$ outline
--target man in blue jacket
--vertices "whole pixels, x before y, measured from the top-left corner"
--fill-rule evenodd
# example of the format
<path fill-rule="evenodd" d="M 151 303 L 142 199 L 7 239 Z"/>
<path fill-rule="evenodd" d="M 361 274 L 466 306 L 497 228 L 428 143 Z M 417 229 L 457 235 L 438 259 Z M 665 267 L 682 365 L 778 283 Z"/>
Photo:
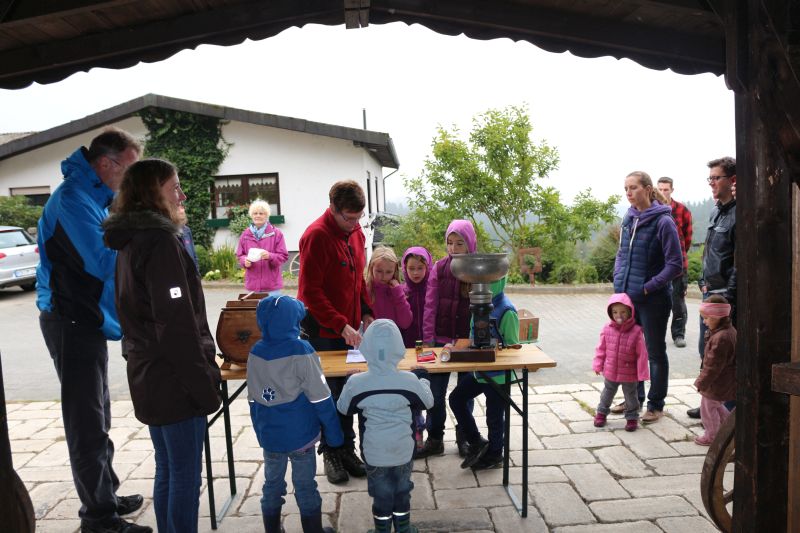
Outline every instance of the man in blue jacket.
<path fill-rule="evenodd" d="M 122 181 L 126 168 L 141 157 L 141 145 L 127 132 L 112 127 L 94 138 L 89 148 L 81 147 L 61 163 L 64 180 L 45 205 L 38 227 L 40 262 L 37 272 L 37 306 L 40 311 L 40 327 L 61 384 L 62 413 L 74 483 L 82 505 L 79 511 L 82 533 L 99 532 L 150 533 L 151 528 L 129 523 L 119 517 L 142 507 L 142 495 L 116 497 L 119 481 L 112 467 L 114 448 L 108 434 L 111 422 L 109 389 L 107 340 L 120 340 L 121 333 L 114 302 L 114 280 L 116 253 L 104 246 L 101 224 L 108 214 L 108 208 Z"/>

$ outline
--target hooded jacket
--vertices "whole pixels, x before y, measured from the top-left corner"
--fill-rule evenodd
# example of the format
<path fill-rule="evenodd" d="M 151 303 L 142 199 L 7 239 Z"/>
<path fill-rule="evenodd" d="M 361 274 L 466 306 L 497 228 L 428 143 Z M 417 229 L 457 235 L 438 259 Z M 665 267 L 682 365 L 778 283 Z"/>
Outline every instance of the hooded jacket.
<path fill-rule="evenodd" d="M 341 393 L 337 405 L 339 411 L 344 414 L 363 414 L 359 418 L 362 453 L 367 464 L 376 467 L 398 466 L 410 462 L 414 449 L 412 409 L 422 410 L 433 406 L 433 398 L 428 380 L 418 377 L 410 372 L 397 370 L 397 365 L 405 357 L 405 349 L 399 329 L 391 320 L 379 319 L 370 324 L 359 348 L 368 362 L 368 372 L 351 375 Z"/>
<path fill-rule="evenodd" d="M 706 332 L 705 348 L 702 367 L 699 375 L 694 384 L 698 391 L 703 396 L 716 401 L 728 401 L 736 399 L 736 357 L 735 350 L 737 338 L 737 330 L 729 324 Z"/>
<path fill-rule="evenodd" d="M 415 347 L 416 341 L 423 340 L 423 318 L 425 307 L 426 291 L 433 264 L 431 254 L 425 247 L 410 247 L 404 253 L 401 261 L 405 282 L 402 286 L 411 311 L 412 317 L 411 323 L 406 328 L 400 327 L 405 347 L 410 348 Z M 417 255 L 424 258 L 426 266 L 426 270 L 424 278 L 418 283 L 411 281 L 408 274 L 406 263 L 409 255 Z"/>
<path fill-rule="evenodd" d="M 283 288 L 283 281 L 281 267 L 288 259 L 288 255 L 283 235 L 278 228 L 266 223 L 265 233 L 259 241 L 249 227 L 241 235 L 236 250 L 236 254 L 240 265 L 244 268 L 248 253 L 251 248 L 259 248 L 269 252 L 269 258 L 251 263 L 250 268 L 245 268 L 245 290 L 254 291 L 268 292 Z"/>
<path fill-rule="evenodd" d="M 469 336 L 470 326 L 469 297 L 461 295 L 461 283 L 450 271 L 451 256 L 448 256 L 436 262 L 429 277 L 426 294 L 423 324 L 423 340 L 427 343 L 433 342 L 441 344 L 451 342 L 457 338 L 465 338 Z M 450 223 L 445 233 L 445 239 L 452 233 L 456 233 L 464 239 L 467 245 L 468 253 L 476 253 L 477 239 L 474 228 L 468 220 L 455 220 Z"/>
<path fill-rule="evenodd" d="M 120 340 L 121 332 L 114 301 L 114 273 L 117 253 L 104 245 L 102 225 L 108 214 L 108 208 L 115 194 L 101 180 L 86 159 L 86 148 L 80 148 L 60 164 L 64 181 L 54 192 L 46 204 L 38 224 L 37 244 L 39 248 L 40 262 L 37 268 L 37 306 L 40 311 L 50 312 L 85 326 L 100 329 L 108 340 Z"/>
<path fill-rule="evenodd" d="M 106 244 L 118 252 L 116 268 L 116 302 L 122 328 L 125 333 L 122 349 L 127 358 L 127 372 L 130 391 L 137 419 L 148 425 L 166 425 L 197 416 L 205 416 L 217 410 L 220 404 L 219 386 L 220 374 L 215 358 L 215 345 L 207 323 L 204 297 L 198 272 L 180 238 L 180 229 L 163 215 L 152 211 L 112 214 L 104 223 Z"/>
<path fill-rule="evenodd" d="M 620 233 L 620 244 L 616 258 L 614 272 L 614 293 L 627 293 L 633 302 L 643 302 L 647 296 L 657 292 L 670 290 L 672 280 L 681 275 L 683 270 L 682 254 L 677 229 L 671 214 L 671 208 L 655 201 L 643 213 L 631 205 L 623 220 Z"/>
<path fill-rule="evenodd" d="M 271 296 L 260 300 L 255 313 L 263 338 L 254 344 L 248 358 L 247 384 L 251 418 L 260 445 L 267 451 L 285 453 L 310 447 L 319 440 L 321 427 L 324 431 L 327 443 L 334 448 L 343 445 L 343 435 L 331 394 L 322 371 L 318 356 L 309 342 L 300 339 L 300 323 L 306 313 L 303 302 L 287 296 Z"/>
<path fill-rule="evenodd" d="M 313 222 L 305 231 L 299 242 L 300 270 L 297 298 L 308 306 L 308 313 L 320 328 L 310 336 L 339 339 L 346 324 L 358 330 L 361 323 L 362 314 L 371 314 L 370 306 L 363 275 L 365 264 L 365 235 L 360 227 L 347 234 L 337 224 L 332 211 L 328 208 L 323 215 Z"/>
<path fill-rule="evenodd" d="M 635 310 L 631 300 L 626 293 L 612 294 L 608 301 L 607 312 L 611 320 L 604 326 L 600 336 L 600 341 L 596 348 L 593 363 L 593 371 L 602 373 L 607 380 L 619 383 L 627 383 L 649 380 L 649 369 L 648 354 L 642 329 L 635 321 Z M 631 318 L 619 324 L 613 320 L 611 306 L 617 303 L 623 304 L 631 310 Z"/>

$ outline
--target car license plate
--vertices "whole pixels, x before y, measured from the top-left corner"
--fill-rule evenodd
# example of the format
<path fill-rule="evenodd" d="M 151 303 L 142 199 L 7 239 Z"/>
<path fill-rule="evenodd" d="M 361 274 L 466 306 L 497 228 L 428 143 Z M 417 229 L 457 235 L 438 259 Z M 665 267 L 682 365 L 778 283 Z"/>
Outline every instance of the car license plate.
<path fill-rule="evenodd" d="M 29 269 L 24 269 L 16 270 L 13 275 L 17 278 L 24 277 L 29 277 L 27 276 L 35 275 L 37 269 L 33 268 L 27 268 Z"/>

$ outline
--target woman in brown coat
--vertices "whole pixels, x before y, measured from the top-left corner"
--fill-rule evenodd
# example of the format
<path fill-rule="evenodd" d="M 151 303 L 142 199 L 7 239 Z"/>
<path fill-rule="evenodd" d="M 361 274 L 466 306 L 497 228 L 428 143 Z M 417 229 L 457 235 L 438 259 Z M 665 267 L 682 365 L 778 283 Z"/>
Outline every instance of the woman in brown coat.
<path fill-rule="evenodd" d="M 156 468 L 153 499 L 158 530 L 162 533 L 191 533 L 197 531 L 202 451 L 206 426 L 206 416 L 218 409 L 220 402 L 218 387 L 220 376 L 215 360 L 215 345 L 207 323 L 203 293 L 198 272 L 180 237 L 178 207 L 185 198 L 174 165 L 163 160 L 149 159 L 132 164 L 127 170 L 110 216 L 105 223 L 105 239 L 108 246 L 118 251 L 116 267 L 116 304 L 123 333 L 123 352 L 127 358 L 127 375 L 136 417 L 149 426 L 155 452 Z"/>
<path fill-rule="evenodd" d="M 723 402 L 735 399 L 736 391 L 736 383 L 735 350 L 737 333 L 729 318 L 731 307 L 725 298 L 719 295 L 712 295 L 701 304 L 700 313 L 707 328 L 702 371 L 695 382 L 695 386 L 702 396 L 700 407 L 701 417 L 705 431 L 702 436 L 695 438 L 695 443 L 704 446 L 709 446 L 716 436 L 718 429 L 730 414 Z"/>

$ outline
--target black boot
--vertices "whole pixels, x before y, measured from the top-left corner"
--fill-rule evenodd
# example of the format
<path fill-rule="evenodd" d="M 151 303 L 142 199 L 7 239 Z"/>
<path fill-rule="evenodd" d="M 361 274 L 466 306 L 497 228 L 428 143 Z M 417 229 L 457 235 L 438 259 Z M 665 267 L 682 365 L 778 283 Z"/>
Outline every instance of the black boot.
<path fill-rule="evenodd" d="M 276 515 L 262 515 L 263 523 L 264 523 L 265 533 L 284 533 L 284 530 L 281 524 L 281 518 L 280 514 Z"/>
<path fill-rule="evenodd" d="M 395 533 L 418 533 L 416 526 L 412 525 L 410 519 L 410 512 L 399 514 L 394 514 L 393 517 L 394 527 Z"/>
<path fill-rule="evenodd" d="M 335 529 L 328 527 L 322 527 L 322 516 L 320 512 L 316 514 L 307 516 L 301 516 L 301 524 L 303 533 L 335 533 Z"/>
<path fill-rule="evenodd" d="M 471 467 L 479 461 L 487 451 L 489 447 L 489 441 L 479 435 L 477 439 L 469 443 L 466 455 L 460 466 L 464 469 Z"/>
<path fill-rule="evenodd" d="M 340 448 L 338 451 L 341 463 L 346 472 L 351 476 L 358 478 L 366 477 L 366 470 L 364 464 L 356 454 L 353 448 L 346 447 L 348 448 Z"/>
<path fill-rule="evenodd" d="M 456 425 L 455 430 L 456 442 L 459 456 L 463 458 L 467 455 L 468 451 L 468 443 L 466 438 L 458 425 Z"/>
<path fill-rule="evenodd" d="M 374 524 L 374 529 L 368 530 L 368 533 L 391 533 L 392 527 L 392 518 L 380 518 L 373 516 Z"/>
<path fill-rule="evenodd" d="M 338 449 L 327 449 L 322 452 L 324 460 L 324 472 L 328 480 L 332 484 L 339 484 L 347 482 L 349 479 L 348 473 L 342 463 L 341 457 Z"/>
<path fill-rule="evenodd" d="M 444 455 L 444 445 L 442 439 L 436 439 L 429 436 L 425 442 L 423 449 L 417 454 L 417 458 L 423 458 L 435 455 Z"/>

